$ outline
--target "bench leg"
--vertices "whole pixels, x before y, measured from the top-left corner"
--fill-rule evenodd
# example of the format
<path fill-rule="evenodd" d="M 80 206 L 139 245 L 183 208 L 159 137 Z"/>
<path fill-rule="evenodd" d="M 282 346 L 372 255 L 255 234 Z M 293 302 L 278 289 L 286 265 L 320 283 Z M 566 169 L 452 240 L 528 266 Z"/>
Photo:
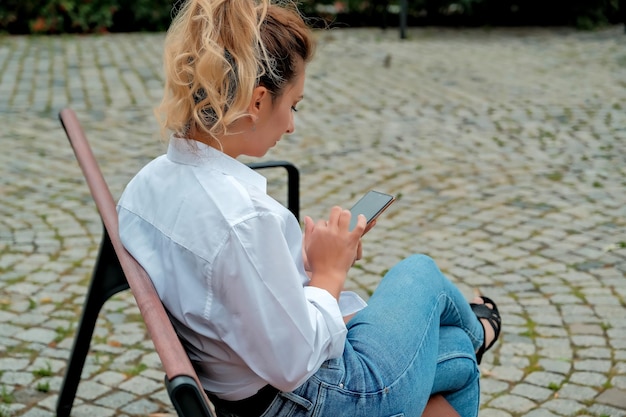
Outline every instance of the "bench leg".
<path fill-rule="evenodd" d="M 70 415 L 74 399 L 76 394 L 82 371 L 89 349 L 92 336 L 99 313 L 105 301 L 118 292 L 128 289 L 129 287 L 109 238 L 105 231 L 87 295 L 84 303 L 82 316 L 77 331 L 62 385 L 57 402 L 57 417 L 66 417 Z"/>

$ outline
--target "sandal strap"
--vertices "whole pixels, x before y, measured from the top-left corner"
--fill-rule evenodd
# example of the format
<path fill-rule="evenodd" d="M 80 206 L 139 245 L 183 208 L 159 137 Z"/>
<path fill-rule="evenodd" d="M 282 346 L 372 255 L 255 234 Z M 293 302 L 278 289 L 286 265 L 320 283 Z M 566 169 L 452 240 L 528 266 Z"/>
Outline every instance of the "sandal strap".
<path fill-rule="evenodd" d="M 495 343 L 499 337 L 501 329 L 501 317 L 498 308 L 494 301 L 487 297 L 481 296 L 484 304 L 470 303 L 470 306 L 475 315 L 480 319 L 486 319 L 494 331 L 494 338 L 488 346 L 486 344 L 486 339 L 477 354 L 477 358 L 479 365 L 482 358 L 483 353 L 491 348 Z M 488 307 L 487 304 L 491 304 L 492 308 Z"/>

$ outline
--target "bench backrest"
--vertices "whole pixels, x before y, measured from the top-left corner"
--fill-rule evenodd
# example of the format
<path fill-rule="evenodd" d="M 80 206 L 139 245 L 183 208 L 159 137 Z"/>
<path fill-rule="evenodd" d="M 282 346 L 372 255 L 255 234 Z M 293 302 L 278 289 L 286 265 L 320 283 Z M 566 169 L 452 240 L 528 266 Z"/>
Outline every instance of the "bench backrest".
<path fill-rule="evenodd" d="M 66 108 L 59 114 L 72 147 L 96 205 L 106 232 L 143 318 L 147 329 L 164 368 L 167 388 L 174 405 L 179 415 L 207 416 L 213 417 L 208 398 L 202 389 L 196 373 L 178 337 L 147 273 L 135 259 L 126 251 L 120 240 L 118 230 L 118 219 L 115 201 L 97 163 L 74 111 Z"/>

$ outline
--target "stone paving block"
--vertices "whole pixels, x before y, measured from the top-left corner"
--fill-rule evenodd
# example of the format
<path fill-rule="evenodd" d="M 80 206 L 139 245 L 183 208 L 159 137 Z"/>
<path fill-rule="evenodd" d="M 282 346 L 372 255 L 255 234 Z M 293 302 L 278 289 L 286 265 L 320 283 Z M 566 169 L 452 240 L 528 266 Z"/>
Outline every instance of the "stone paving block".
<path fill-rule="evenodd" d="M 63 378 L 61 374 L 58 374 L 53 376 L 47 377 L 45 377 L 44 384 L 47 383 L 49 388 L 49 392 L 59 392 L 63 383 Z M 35 388 L 37 388 L 37 385 L 35 385 Z"/>
<path fill-rule="evenodd" d="M 58 397 L 57 395 L 49 395 L 44 398 L 44 399 L 37 401 L 37 407 L 44 409 L 50 412 L 55 411 L 57 403 Z"/>
<path fill-rule="evenodd" d="M 50 411 L 38 407 L 34 407 L 21 414 L 22 415 L 28 417 L 50 417 L 51 415 Z"/>
<path fill-rule="evenodd" d="M 522 383 L 517 383 L 510 392 L 512 394 L 521 396 L 537 402 L 543 402 L 550 397 L 554 395 L 554 391 L 546 388 L 539 387 L 534 385 Z"/>
<path fill-rule="evenodd" d="M 511 417 L 512 415 L 511 413 L 501 410 L 494 409 L 488 408 L 485 408 L 481 409 L 481 416 L 484 417 Z"/>
<path fill-rule="evenodd" d="M 582 358 L 599 359 L 610 359 L 612 356 L 612 351 L 608 348 L 603 348 L 596 347 L 592 348 L 578 349 L 579 356 Z"/>
<path fill-rule="evenodd" d="M 46 314 L 42 314 L 38 312 L 39 313 L 31 313 L 21 314 L 19 317 L 12 321 L 14 324 L 21 325 L 25 327 L 29 327 L 38 325 L 46 322 L 48 317 Z M 44 338 L 43 340 L 48 340 L 49 335 L 43 333 L 39 334 L 35 334 L 35 329 L 30 333 L 32 334 L 25 335 L 21 338 L 30 338 L 31 341 L 39 341 L 43 339 L 40 338 Z M 30 300 L 34 303 L 34 301 Z M 30 339 L 23 339 L 28 340 Z"/>
<path fill-rule="evenodd" d="M 76 395 L 81 398 L 85 400 L 93 400 L 97 398 L 110 391 L 111 387 L 92 381 L 85 381 L 79 384 L 78 390 Z"/>
<path fill-rule="evenodd" d="M 150 369 L 160 368 L 161 366 L 161 362 L 159 357 L 157 353 L 155 352 L 149 352 L 142 357 L 141 362 L 142 363 L 146 364 Z"/>
<path fill-rule="evenodd" d="M 539 365 L 546 371 L 552 373 L 556 373 L 566 375 L 570 372 L 572 365 L 570 361 L 549 359 L 543 358 L 539 360 Z"/>
<path fill-rule="evenodd" d="M 163 385 L 151 379 L 146 378 L 141 376 L 135 376 L 124 382 L 119 385 L 119 388 L 130 392 L 136 394 L 140 395 L 152 393 Z"/>
<path fill-rule="evenodd" d="M 605 360 L 585 360 L 581 361 L 574 361 L 574 369 L 582 371 L 588 371 L 592 372 L 593 371 L 606 373 L 610 370 L 612 366 L 611 361 Z"/>
<path fill-rule="evenodd" d="M 555 417 L 563 415 L 561 413 L 557 414 L 545 409 L 535 409 L 525 414 L 525 417 Z"/>
<path fill-rule="evenodd" d="M 610 342 L 611 346 L 614 350 L 618 352 L 626 350 L 626 339 L 622 338 L 618 338 L 616 339 L 611 339 Z"/>
<path fill-rule="evenodd" d="M 555 398 L 557 399 L 552 399 L 544 403 L 543 407 L 552 411 L 559 414 L 568 416 L 571 415 L 576 415 L 586 409 L 585 405 L 577 401 L 570 399 L 565 399 Z"/>
<path fill-rule="evenodd" d="M 611 417 L 624 417 L 624 410 L 613 407 L 607 405 L 599 404 L 594 404 L 590 406 L 585 410 L 594 416 Z"/>
<path fill-rule="evenodd" d="M 159 384 L 163 383 L 163 379 L 165 374 L 163 370 L 157 369 L 144 369 L 146 370 L 142 371 L 140 375 L 158 382 Z"/>
<path fill-rule="evenodd" d="M 98 382 L 111 387 L 115 387 L 119 385 L 123 381 L 127 378 L 122 374 L 117 372 L 113 372 L 108 370 L 98 374 L 94 377 L 94 381 Z"/>
<path fill-rule="evenodd" d="M 603 335 L 604 332 L 601 326 L 597 325 L 580 324 L 574 323 L 569 326 L 570 333 L 574 334 L 591 335 Z"/>
<path fill-rule="evenodd" d="M 174 411 L 174 408 L 169 397 L 169 395 L 166 389 L 165 388 L 163 389 L 155 392 L 151 394 L 150 394 L 149 398 L 160 403 L 162 405 L 167 407 L 170 411 Z"/>
<path fill-rule="evenodd" d="M 490 402 L 490 406 L 502 409 L 514 413 L 525 413 L 536 407 L 536 403 L 526 398 L 515 395 L 508 395 L 506 394 L 496 398 Z"/>
<path fill-rule="evenodd" d="M 570 382 L 593 387 L 601 387 L 607 382 L 608 378 L 604 375 L 600 373 L 592 372 L 574 372 L 569 379 Z"/>
<path fill-rule="evenodd" d="M 541 371 L 529 373 L 525 378 L 524 381 L 538 386 L 547 387 L 555 386 L 559 387 L 565 379 L 563 375 L 556 373 Z"/>
<path fill-rule="evenodd" d="M 501 381 L 491 378 L 481 381 L 481 392 L 486 394 L 489 393 L 494 393 L 506 391 L 510 385 L 506 382 Z"/>
<path fill-rule="evenodd" d="M 113 359 L 115 360 L 113 363 L 123 367 L 128 363 L 132 363 L 136 362 L 138 358 L 142 355 L 143 351 L 136 349 L 129 349 L 124 351 L 123 351 Z"/>
<path fill-rule="evenodd" d="M 0 368 L 3 372 L 10 371 L 18 371 L 26 368 L 30 363 L 29 359 L 23 358 L 25 359 L 9 358 L 0 358 Z"/>
<path fill-rule="evenodd" d="M 596 399 L 598 403 L 606 404 L 614 407 L 622 409 L 626 409 L 626 390 L 614 388 L 610 388 L 599 395 Z"/>
<path fill-rule="evenodd" d="M 524 372 L 517 368 L 512 367 L 500 366 L 495 366 L 490 372 L 490 376 L 497 379 L 504 381 L 512 382 L 513 383 L 519 381 L 523 378 Z"/>
<path fill-rule="evenodd" d="M 94 401 L 94 404 L 107 408 L 116 409 L 124 407 L 134 401 L 136 397 L 133 394 L 121 391 L 117 391 L 110 394 L 100 398 Z M 146 413 L 135 413 L 138 414 L 148 414 Z"/>
<path fill-rule="evenodd" d="M 610 381 L 612 385 L 616 388 L 623 389 L 621 390 L 626 390 L 626 375 L 621 375 L 623 376 L 617 376 L 613 377 Z"/>
<path fill-rule="evenodd" d="M 121 411 L 133 415 L 149 415 L 156 412 L 160 410 L 160 406 L 152 401 L 146 399 L 142 399 L 121 407 Z"/>
<path fill-rule="evenodd" d="M 116 411 L 113 409 L 87 404 L 80 404 L 80 405 L 73 407 L 73 414 L 94 417 L 110 417 L 116 415 Z"/>
<path fill-rule="evenodd" d="M 577 401 L 590 402 L 594 398 L 595 398 L 598 392 L 597 389 L 585 386 L 567 383 L 559 388 L 558 394 L 560 398 L 572 399 Z"/>
<path fill-rule="evenodd" d="M 0 376 L 0 383 L 10 386 L 22 386 L 29 385 L 34 379 L 33 374 L 29 372 L 11 371 L 3 372 Z"/>
<path fill-rule="evenodd" d="M 66 367 L 66 361 L 56 359 L 48 358 L 43 355 L 34 359 L 34 360 L 26 369 L 33 371 L 42 371 L 46 373 L 50 372 L 55 373 L 59 372 Z"/>

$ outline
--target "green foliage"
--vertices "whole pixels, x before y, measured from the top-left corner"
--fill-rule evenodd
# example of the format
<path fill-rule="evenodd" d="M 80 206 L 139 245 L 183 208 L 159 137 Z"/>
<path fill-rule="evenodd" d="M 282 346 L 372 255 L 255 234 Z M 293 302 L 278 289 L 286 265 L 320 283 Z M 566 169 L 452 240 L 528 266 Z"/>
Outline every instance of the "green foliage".
<path fill-rule="evenodd" d="M 50 391 L 50 385 L 49 381 L 46 381 L 42 382 L 38 382 L 37 387 L 36 385 L 36 390 L 43 393 L 46 393 Z"/>
<path fill-rule="evenodd" d="M 18 34 L 99 33 L 105 32 L 118 31 L 164 30 L 170 22 L 171 0 L 136 0 L 132 1 L 114 0 L 3 0 L 0 4 L 0 31 Z"/>
<path fill-rule="evenodd" d="M 409 12 L 415 13 L 422 16 L 422 20 L 432 23 L 445 24 L 484 25 L 566 25 L 573 26 L 583 29 L 592 29 L 610 23 L 616 23 L 620 21 L 619 0 L 462 0 L 409 0 Z"/>
<path fill-rule="evenodd" d="M 1 391 L 0 389 L 0 402 L 4 403 L 5 404 L 10 404 L 14 402 L 14 398 L 12 394 L 7 389 L 3 384 Z"/>
<path fill-rule="evenodd" d="M 43 33 L 47 34 L 71 32 L 98 32 L 105 31 L 112 23 L 112 18 L 116 8 L 116 0 L 5 0 L 0 8 L 0 26 L 12 33 Z"/>
<path fill-rule="evenodd" d="M 114 22 L 113 31 L 133 32 L 138 31 L 162 31 L 167 29 L 171 20 L 172 12 L 172 8 L 180 1 L 172 0 L 135 0 L 131 1 L 115 0 L 120 5 L 114 16 Z"/>
<path fill-rule="evenodd" d="M 1 0 L 0 5 L 0 32 L 45 34 L 153 31 L 164 31 L 171 21 L 172 7 L 185 0 Z M 487 26 L 528 25 L 566 25 L 586 30 L 621 21 L 626 12 L 618 7 L 621 0 L 406 0 L 408 25 Z M 398 24 L 399 18 L 397 11 L 402 0 L 297 0 L 302 13 L 311 18 L 310 23 L 314 25 L 318 22 L 323 26 L 330 23 L 340 26 L 390 26 Z M 390 5 L 395 11 L 389 13 Z"/>
<path fill-rule="evenodd" d="M 39 368 L 33 371 L 33 375 L 36 377 L 48 377 L 53 375 L 53 374 L 50 363 L 48 361 L 45 368 Z"/>

